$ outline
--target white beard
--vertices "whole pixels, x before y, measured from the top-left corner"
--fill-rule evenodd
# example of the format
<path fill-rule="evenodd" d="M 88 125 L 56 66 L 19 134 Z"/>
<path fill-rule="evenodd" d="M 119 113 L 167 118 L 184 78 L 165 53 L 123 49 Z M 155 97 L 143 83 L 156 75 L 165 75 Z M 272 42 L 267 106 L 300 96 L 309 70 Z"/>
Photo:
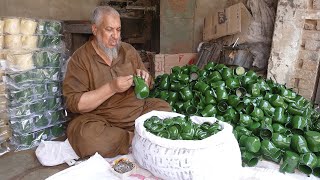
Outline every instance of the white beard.
<path fill-rule="evenodd" d="M 120 46 L 120 44 L 121 40 L 119 40 L 116 46 L 117 47 L 112 48 L 108 48 L 97 38 L 98 45 L 101 50 L 104 50 L 102 51 L 106 54 L 110 61 L 112 61 L 114 59 L 118 58 L 118 53 Z"/>

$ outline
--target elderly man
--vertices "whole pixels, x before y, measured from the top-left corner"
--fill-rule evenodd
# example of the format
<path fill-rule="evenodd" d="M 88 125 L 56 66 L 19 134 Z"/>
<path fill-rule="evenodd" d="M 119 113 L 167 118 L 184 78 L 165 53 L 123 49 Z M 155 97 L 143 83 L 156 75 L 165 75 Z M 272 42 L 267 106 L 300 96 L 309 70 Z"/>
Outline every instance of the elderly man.
<path fill-rule="evenodd" d="M 95 8 L 93 15 L 92 31 L 95 38 L 87 42 L 72 55 L 68 64 L 66 75 L 63 84 L 63 93 L 66 101 L 67 109 L 77 115 L 69 124 L 67 131 L 68 140 L 75 151 L 80 157 L 84 157 L 92 155 L 96 152 L 100 153 L 103 157 L 113 157 L 120 154 L 127 154 L 132 141 L 135 119 L 141 115 L 150 111 L 155 110 L 171 111 L 171 107 L 166 102 L 159 99 L 149 98 L 142 100 L 137 99 L 132 86 L 133 80 L 133 75 L 141 76 L 149 86 L 152 81 L 137 52 L 131 45 L 120 41 L 121 25 L 119 13 L 115 9 L 105 6 Z"/>

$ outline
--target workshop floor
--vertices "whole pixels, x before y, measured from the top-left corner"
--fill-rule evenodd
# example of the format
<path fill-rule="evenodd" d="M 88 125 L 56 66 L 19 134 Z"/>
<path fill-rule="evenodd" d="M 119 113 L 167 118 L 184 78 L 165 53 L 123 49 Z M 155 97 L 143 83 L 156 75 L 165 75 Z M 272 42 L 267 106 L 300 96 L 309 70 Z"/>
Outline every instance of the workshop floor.
<path fill-rule="evenodd" d="M 42 180 L 62 170 L 67 168 L 68 166 L 67 164 L 51 167 L 45 167 L 40 164 L 35 155 L 35 149 L 30 149 L 32 150 L 28 150 L 16 152 L 10 152 L 0 157 L 0 179 L 3 180 Z"/>

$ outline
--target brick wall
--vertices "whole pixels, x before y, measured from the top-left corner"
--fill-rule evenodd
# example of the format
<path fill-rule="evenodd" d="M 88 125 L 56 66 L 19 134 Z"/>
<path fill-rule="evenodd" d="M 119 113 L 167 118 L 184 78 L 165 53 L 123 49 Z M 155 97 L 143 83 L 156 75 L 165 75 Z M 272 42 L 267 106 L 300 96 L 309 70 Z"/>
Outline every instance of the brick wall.
<path fill-rule="evenodd" d="M 318 81 L 317 77 L 320 58 L 320 20 L 314 20 L 307 19 L 305 22 L 303 31 L 302 36 L 302 41 L 300 50 L 298 58 L 295 65 L 295 70 L 292 76 L 290 81 L 289 86 L 294 88 L 295 91 L 306 98 L 311 99 L 315 99 L 315 93 L 317 89 L 317 81 Z M 320 0 L 313 0 L 313 6 L 310 8 L 316 9 L 320 9 Z"/>

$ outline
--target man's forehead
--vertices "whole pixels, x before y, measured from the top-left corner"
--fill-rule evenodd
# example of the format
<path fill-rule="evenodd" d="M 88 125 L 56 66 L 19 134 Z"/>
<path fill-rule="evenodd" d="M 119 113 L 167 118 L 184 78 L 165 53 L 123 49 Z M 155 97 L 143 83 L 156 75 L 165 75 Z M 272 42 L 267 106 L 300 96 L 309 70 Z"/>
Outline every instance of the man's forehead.
<path fill-rule="evenodd" d="M 116 15 L 110 14 L 106 14 L 102 16 L 101 19 L 101 25 L 105 26 L 106 27 L 112 27 L 116 28 L 121 27 L 121 24 L 120 17 Z"/>

